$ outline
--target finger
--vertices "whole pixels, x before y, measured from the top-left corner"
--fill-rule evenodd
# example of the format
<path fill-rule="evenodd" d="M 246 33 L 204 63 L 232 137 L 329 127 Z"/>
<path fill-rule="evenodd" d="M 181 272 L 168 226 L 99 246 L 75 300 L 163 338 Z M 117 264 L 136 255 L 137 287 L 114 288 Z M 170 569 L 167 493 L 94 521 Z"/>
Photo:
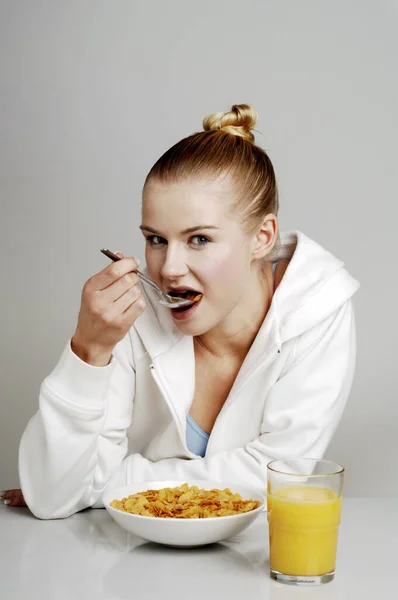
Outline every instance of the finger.
<path fill-rule="evenodd" d="M 22 493 L 18 496 L 15 496 L 11 499 L 7 501 L 9 507 L 22 507 L 27 506 L 27 505 L 23 496 Z"/>
<path fill-rule="evenodd" d="M 6 505 L 11 506 L 27 506 L 21 490 L 19 489 L 13 489 L 11 490 L 7 490 L 1 493 L 0 495 Z"/>
<path fill-rule="evenodd" d="M 131 257 L 123 258 L 119 261 L 110 264 L 88 281 L 95 290 L 103 290 L 128 273 L 136 271 L 138 267 L 139 263 L 138 259 Z"/>
<path fill-rule="evenodd" d="M 121 258 L 125 258 L 124 254 L 120 251 L 116 251 L 115 254 Z"/>
<path fill-rule="evenodd" d="M 101 304 L 106 306 L 113 303 L 123 296 L 127 292 L 133 289 L 134 287 L 139 288 L 137 275 L 133 273 L 128 273 L 116 281 L 111 285 L 106 288 L 100 292 L 101 296 Z"/>
<path fill-rule="evenodd" d="M 15 496 L 21 493 L 22 493 L 20 489 L 11 489 L 7 490 L 0 492 L 0 498 L 5 499 L 10 499 Z"/>
<path fill-rule="evenodd" d="M 126 322 L 132 322 L 146 309 L 146 304 L 144 299 L 141 295 L 137 300 L 132 303 L 124 312 L 120 317 Z"/>
<path fill-rule="evenodd" d="M 140 298 L 142 293 L 141 289 L 138 285 L 134 285 L 131 289 L 127 291 L 119 298 L 113 303 L 112 308 L 110 313 L 113 319 L 114 320 L 118 319 L 126 310 Z"/>

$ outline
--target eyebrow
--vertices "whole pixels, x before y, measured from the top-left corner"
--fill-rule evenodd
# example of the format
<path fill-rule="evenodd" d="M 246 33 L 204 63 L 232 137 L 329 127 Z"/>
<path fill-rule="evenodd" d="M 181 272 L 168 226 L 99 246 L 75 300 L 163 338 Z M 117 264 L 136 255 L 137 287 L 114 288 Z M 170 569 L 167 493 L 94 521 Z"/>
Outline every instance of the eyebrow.
<path fill-rule="evenodd" d="M 182 231 L 181 234 L 185 234 L 194 232 L 199 230 L 208 229 L 218 229 L 218 227 L 211 225 L 199 225 L 201 226 L 196 226 L 188 228 Z M 146 230 L 160 236 L 163 235 L 151 227 L 145 225 L 141 225 L 138 227 L 142 230 Z"/>

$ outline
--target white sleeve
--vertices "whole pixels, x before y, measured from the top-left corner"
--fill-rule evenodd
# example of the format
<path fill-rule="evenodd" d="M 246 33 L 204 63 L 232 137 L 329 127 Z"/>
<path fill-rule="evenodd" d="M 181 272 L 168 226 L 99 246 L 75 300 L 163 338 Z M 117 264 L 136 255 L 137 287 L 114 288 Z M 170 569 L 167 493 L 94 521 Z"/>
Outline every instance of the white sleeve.
<path fill-rule="evenodd" d="M 54 371 L 42 382 L 39 399 L 39 409 L 29 422 L 22 436 L 19 449 L 19 476 L 24 499 L 31 510 L 38 518 L 59 518 L 66 517 L 93 504 L 95 499 L 102 494 L 103 486 L 120 467 L 127 453 L 128 444 L 127 431 L 131 424 L 135 386 L 135 375 L 130 338 L 128 334 L 115 348 L 110 364 L 104 367 L 94 367 L 81 360 L 72 352 L 69 341 Z"/>
<path fill-rule="evenodd" d="M 196 459 L 169 458 L 153 462 L 136 453 L 126 457 L 127 447 L 126 431 L 130 424 L 132 409 L 131 404 L 128 414 L 126 403 L 133 401 L 125 397 L 125 386 L 132 389 L 132 382 L 115 377 L 119 389 L 111 390 L 113 398 L 111 403 L 108 387 L 111 377 L 106 371 L 116 368 L 118 364 L 99 369 L 98 379 L 84 386 L 84 382 L 76 383 L 76 389 L 85 390 L 85 397 L 80 400 L 73 414 L 70 401 L 62 415 L 62 403 L 72 383 L 63 375 L 63 380 L 68 389 L 51 390 L 51 381 L 43 384 L 41 396 L 41 409 L 28 426 L 21 441 L 20 456 L 20 470 L 22 489 L 28 505 L 36 516 L 43 518 L 63 518 L 89 506 L 102 506 L 102 494 L 105 488 L 138 481 L 205 479 L 233 481 L 250 484 L 263 492 L 266 484 L 266 465 L 273 458 L 306 456 L 322 457 L 341 418 L 351 387 L 354 371 L 356 350 L 354 316 L 350 300 L 341 309 L 312 330 L 297 339 L 294 355 L 288 369 L 271 390 L 266 400 L 260 435 L 243 447 Z M 125 417 L 118 420 L 118 413 Z"/>

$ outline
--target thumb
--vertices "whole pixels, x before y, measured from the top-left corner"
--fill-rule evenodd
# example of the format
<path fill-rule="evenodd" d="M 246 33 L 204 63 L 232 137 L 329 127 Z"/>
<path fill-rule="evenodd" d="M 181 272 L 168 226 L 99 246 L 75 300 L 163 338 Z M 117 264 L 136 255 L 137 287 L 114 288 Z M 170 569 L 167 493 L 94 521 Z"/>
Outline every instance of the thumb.
<path fill-rule="evenodd" d="M 114 253 L 120 258 L 124 258 L 125 257 L 123 253 L 120 251 L 118 251 Z"/>

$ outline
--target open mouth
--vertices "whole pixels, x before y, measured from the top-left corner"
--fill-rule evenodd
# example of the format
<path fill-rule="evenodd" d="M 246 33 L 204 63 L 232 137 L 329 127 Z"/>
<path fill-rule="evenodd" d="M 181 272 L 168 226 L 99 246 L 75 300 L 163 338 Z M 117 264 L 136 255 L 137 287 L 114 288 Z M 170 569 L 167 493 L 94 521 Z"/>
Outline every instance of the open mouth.
<path fill-rule="evenodd" d="M 171 310 L 175 311 L 182 312 L 189 310 L 194 304 L 199 302 L 202 298 L 203 294 L 194 290 L 179 290 L 175 291 L 169 291 L 169 295 L 173 297 L 183 298 L 190 301 L 190 304 L 180 307 L 176 307 Z"/>

